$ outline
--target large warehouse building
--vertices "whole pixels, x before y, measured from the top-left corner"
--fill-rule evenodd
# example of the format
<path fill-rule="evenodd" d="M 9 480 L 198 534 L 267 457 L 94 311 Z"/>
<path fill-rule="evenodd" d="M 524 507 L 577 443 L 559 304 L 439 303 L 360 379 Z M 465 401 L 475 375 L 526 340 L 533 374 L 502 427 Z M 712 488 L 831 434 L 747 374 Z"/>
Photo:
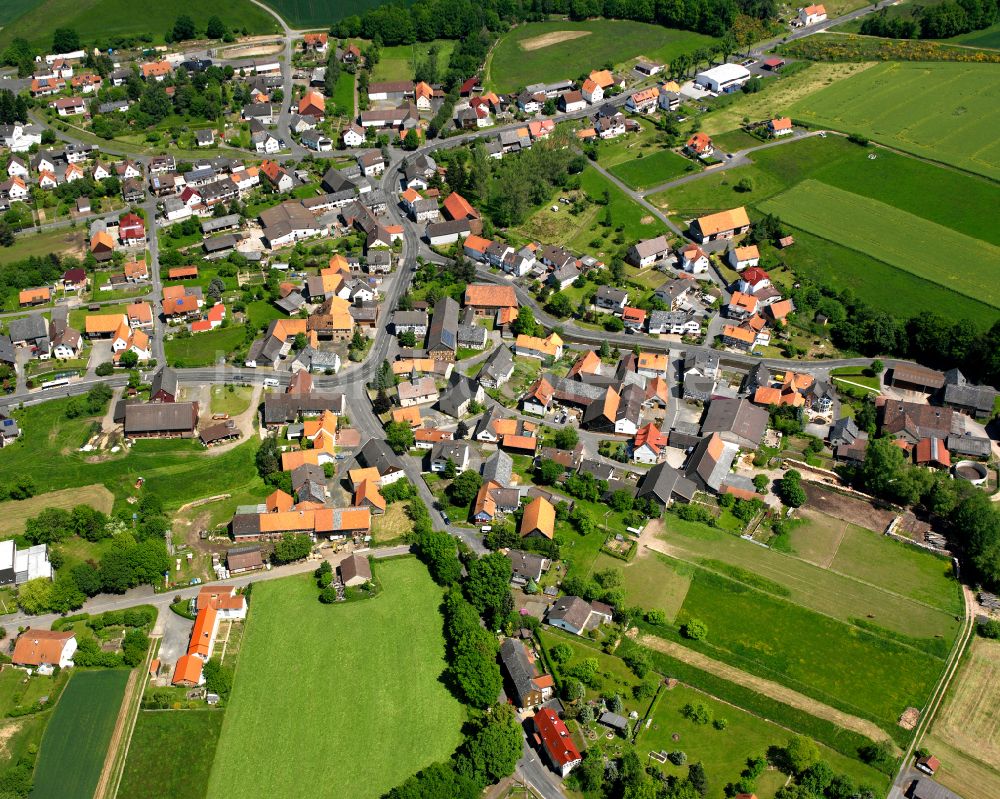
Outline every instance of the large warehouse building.
<path fill-rule="evenodd" d="M 751 73 L 745 68 L 737 64 L 726 63 L 697 74 L 695 79 L 696 83 L 715 93 L 722 93 L 742 85 L 751 78 Z"/>

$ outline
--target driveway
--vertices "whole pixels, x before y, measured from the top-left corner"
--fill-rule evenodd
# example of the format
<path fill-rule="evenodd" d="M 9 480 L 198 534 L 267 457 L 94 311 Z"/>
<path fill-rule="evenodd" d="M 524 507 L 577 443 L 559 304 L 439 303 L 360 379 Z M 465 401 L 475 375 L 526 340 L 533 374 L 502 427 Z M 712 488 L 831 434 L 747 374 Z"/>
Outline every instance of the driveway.
<path fill-rule="evenodd" d="M 162 664 L 169 666 L 171 670 L 179 657 L 187 651 L 193 621 L 182 617 L 170 610 L 165 608 L 159 614 L 153 631 L 154 635 L 159 632 L 162 636 L 158 656 Z"/>

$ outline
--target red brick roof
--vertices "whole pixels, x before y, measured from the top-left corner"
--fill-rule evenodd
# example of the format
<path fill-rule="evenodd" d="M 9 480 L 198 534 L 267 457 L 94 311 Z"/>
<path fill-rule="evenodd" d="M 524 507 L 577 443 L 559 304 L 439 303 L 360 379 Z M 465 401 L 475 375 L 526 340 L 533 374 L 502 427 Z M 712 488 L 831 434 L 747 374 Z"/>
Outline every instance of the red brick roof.
<path fill-rule="evenodd" d="M 552 761 L 561 767 L 581 759 L 580 753 L 572 740 L 565 724 L 551 708 L 541 708 L 534 716 L 535 729 Z"/>

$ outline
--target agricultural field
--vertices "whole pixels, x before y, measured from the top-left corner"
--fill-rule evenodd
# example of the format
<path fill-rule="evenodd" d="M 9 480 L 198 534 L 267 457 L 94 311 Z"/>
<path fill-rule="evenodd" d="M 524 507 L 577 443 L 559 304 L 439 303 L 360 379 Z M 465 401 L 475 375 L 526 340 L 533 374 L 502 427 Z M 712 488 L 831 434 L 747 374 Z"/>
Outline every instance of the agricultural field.
<path fill-rule="evenodd" d="M 355 14 L 360 15 L 373 8 L 382 4 L 382 0 L 350 0 L 346 2 L 331 3 L 330 0 L 266 0 L 266 4 L 278 12 L 289 26 L 295 28 L 328 28 L 331 23 Z"/>
<path fill-rule="evenodd" d="M 15 20 L 22 15 L 27 13 L 40 4 L 41 0 L 8 0 L 0 6 L 0 26 L 5 26 Z"/>
<path fill-rule="evenodd" d="M 0 480 L 8 481 L 27 473 L 32 475 L 39 494 L 59 489 L 102 484 L 119 500 L 135 493 L 134 484 L 139 476 L 145 477 L 145 490 L 155 492 L 170 510 L 198 498 L 238 489 L 260 495 L 264 488 L 252 460 L 257 443 L 251 441 L 216 455 L 209 454 L 196 442 L 185 440 L 139 441 L 125 453 L 95 455 L 79 452 L 78 448 L 86 442 L 94 419 L 85 417 L 70 420 L 65 417 L 66 400 L 56 400 L 25 408 L 15 413 L 24 433 L 16 443 L 0 451 Z M 41 459 L 48 465 L 44 471 L 34 468 Z"/>
<path fill-rule="evenodd" d="M 216 710 L 176 710 L 172 711 L 140 711 L 130 742 L 122 780 L 117 795 L 118 799 L 203 799 L 214 757 L 224 714 Z"/>
<path fill-rule="evenodd" d="M 64 799 L 91 799 L 99 779 L 129 674 L 127 669 L 83 671 L 73 674 L 57 705 L 43 736 L 35 773 L 33 795 L 40 797 L 60 797 Z"/>
<path fill-rule="evenodd" d="M 711 174 L 648 198 L 680 222 L 741 203 L 760 213 L 770 200 L 808 180 L 849 192 L 861 202 L 870 199 L 938 228 L 994 248 L 1000 244 L 1000 231 L 992 224 L 989 210 L 1000 202 L 1000 188 L 990 181 L 879 148 L 874 160 L 867 158 L 870 150 L 851 144 L 839 136 L 808 138 L 752 154 L 753 165 Z M 927 270 L 926 265 L 906 263 L 903 270 L 877 258 L 881 240 L 876 245 L 851 248 L 838 224 L 837 235 L 826 238 L 801 229 L 793 229 L 797 245 L 779 253 L 769 249 L 764 255 L 768 269 L 783 261 L 798 275 L 839 290 L 850 288 L 860 299 L 904 318 L 921 311 L 940 311 L 945 307 L 954 319 L 967 318 L 985 329 L 996 319 L 995 307 L 984 301 L 918 275 L 914 270 Z M 736 185 L 745 177 L 751 185 L 750 191 L 736 191 Z M 891 293 L 883 291 L 889 282 L 894 286 Z"/>
<path fill-rule="evenodd" d="M 950 687 L 943 706 L 936 717 L 928 735 L 923 741 L 923 746 L 940 759 L 942 764 L 934 778 L 966 799 L 992 799 L 1000 794 L 1000 737 L 997 732 L 1000 721 L 1000 642 L 975 637 L 965 655 L 963 662 Z"/>
<path fill-rule="evenodd" d="M 439 74 L 445 74 L 450 57 L 456 45 L 456 40 L 435 40 L 435 41 L 385 47 L 382 49 L 378 63 L 374 66 L 371 82 L 413 80 L 417 65 L 426 61 L 431 47 L 437 47 L 438 51 L 437 59 Z"/>
<path fill-rule="evenodd" d="M 246 30 L 253 34 L 267 34 L 280 32 L 277 22 L 270 14 L 246 0 L 219 0 L 210 4 L 197 5 L 183 0 L 165 0 L 144 9 L 142 14 L 137 15 L 133 4 L 125 0 L 41 0 L 29 14 L 23 14 L 0 31 L 0 48 L 5 47 L 14 37 L 23 37 L 33 45 L 43 49 L 50 47 L 54 28 L 67 27 L 77 30 L 84 45 L 118 36 L 129 37 L 152 36 L 154 41 L 162 42 L 166 33 L 180 14 L 187 13 L 193 18 L 199 30 L 203 31 L 210 17 L 217 14 L 226 25 Z M 18 5 L 27 5 L 21 0 Z"/>
<path fill-rule="evenodd" d="M 707 796 L 711 799 L 723 799 L 725 783 L 736 782 L 749 757 L 763 756 L 771 746 L 785 746 L 792 734 L 785 728 L 682 683 L 671 689 L 662 691 L 652 714 L 652 723 L 639 734 L 636 744 L 638 755 L 645 760 L 649 752 L 684 751 L 689 763 L 700 761 L 704 766 L 710 788 Z M 821 759 L 828 763 L 835 772 L 846 774 L 858 783 L 879 787 L 885 780 L 884 776 L 860 762 L 820 744 Z M 771 767 L 758 780 L 754 794 L 761 799 L 773 799 L 776 792 L 787 781 L 787 776 Z M 713 719 L 725 719 L 727 725 L 724 730 L 715 729 L 712 724 L 699 724 L 685 717 L 681 711 L 687 704 L 704 706 Z M 687 765 L 675 766 L 669 762 L 662 764 L 649 762 L 668 775 L 686 776 Z"/>
<path fill-rule="evenodd" d="M 52 253 L 77 257 L 84 257 L 85 230 L 80 229 L 72 230 L 60 229 L 52 231 L 35 234 L 30 233 L 17 235 L 14 246 L 7 248 L 0 248 L 0 264 L 8 263 L 25 259 L 32 256 L 46 256 Z"/>
<path fill-rule="evenodd" d="M 23 532 L 25 523 L 28 518 L 38 515 L 44 508 L 59 508 L 69 510 L 78 505 L 88 505 L 106 513 L 110 513 L 114 502 L 114 497 L 104 485 L 95 484 L 45 493 L 23 500 L 13 500 L 0 503 L 0 538 L 8 538 Z"/>
<path fill-rule="evenodd" d="M 1000 248 L 883 203 L 813 180 L 806 180 L 784 193 L 761 204 L 761 210 L 777 215 L 788 224 L 857 251 L 864 252 L 894 267 L 943 286 L 952 291 L 1000 308 L 1000 290 L 996 287 L 1000 272 Z M 974 269 L 961 266 L 976 264 Z"/>
<path fill-rule="evenodd" d="M 375 599 L 333 606 L 320 605 L 311 574 L 257 584 L 231 698 L 207 792 L 209 799 L 295 795 L 299 786 L 309 784 L 312 797 L 377 797 L 427 764 L 446 758 L 460 741 L 464 711 L 439 680 L 445 665 L 439 605 L 442 594 L 417 559 L 407 558 L 374 564 L 383 590 Z"/>
<path fill-rule="evenodd" d="M 711 44 L 713 40 L 709 37 L 687 31 L 671 30 L 655 25 L 629 21 L 600 19 L 580 22 L 563 21 L 530 23 L 514 28 L 497 43 L 487 64 L 485 83 L 499 92 L 511 92 L 531 83 L 573 79 L 607 63 L 619 65 L 641 56 L 660 63 L 669 62 L 677 55 Z"/>
<path fill-rule="evenodd" d="M 664 183 L 689 172 L 693 162 L 687 158 L 669 149 L 662 149 L 650 155 L 646 155 L 633 160 L 624 162 L 611 168 L 610 172 L 633 189 L 639 189 Z"/>
<path fill-rule="evenodd" d="M 828 87 L 792 105 L 789 110 L 792 117 L 850 132 L 856 132 L 891 146 L 994 178 L 1000 177 L 1000 142 L 994 134 L 1000 121 L 1000 65 L 965 63 L 931 63 L 893 62 L 881 64 L 849 79 Z"/>

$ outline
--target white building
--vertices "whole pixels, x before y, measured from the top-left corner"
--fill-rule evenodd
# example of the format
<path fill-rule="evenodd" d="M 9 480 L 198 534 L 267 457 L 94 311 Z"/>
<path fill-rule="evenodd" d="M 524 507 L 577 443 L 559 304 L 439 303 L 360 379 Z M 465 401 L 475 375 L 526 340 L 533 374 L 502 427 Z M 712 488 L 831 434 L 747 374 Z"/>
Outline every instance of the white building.
<path fill-rule="evenodd" d="M 721 93 L 740 87 L 751 77 L 751 73 L 745 68 L 738 64 L 726 63 L 697 74 L 695 82 L 712 92 Z"/>
<path fill-rule="evenodd" d="M 822 5 L 812 5 L 799 9 L 798 14 L 798 18 L 801 25 L 807 27 L 825 21 L 827 18 L 826 8 Z"/>

